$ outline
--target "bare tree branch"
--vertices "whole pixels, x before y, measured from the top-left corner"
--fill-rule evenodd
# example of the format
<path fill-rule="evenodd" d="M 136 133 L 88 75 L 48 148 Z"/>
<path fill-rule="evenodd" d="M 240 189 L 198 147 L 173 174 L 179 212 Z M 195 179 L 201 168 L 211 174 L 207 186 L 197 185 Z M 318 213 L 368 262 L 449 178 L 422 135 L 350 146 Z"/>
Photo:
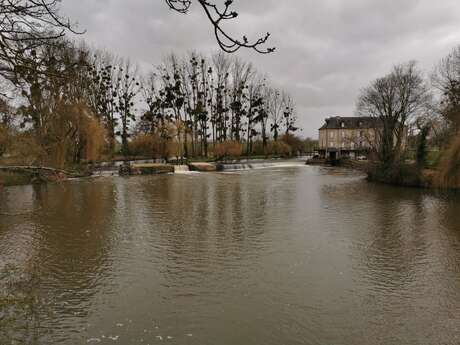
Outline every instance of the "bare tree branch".
<path fill-rule="evenodd" d="M 71 32 L 77 34 L 84 33 L 76 31 L 69 19 L 59 15 L 59 7 L 61 0 L 0 0 L 0 75 L 15 73 L 15 69 L 19 66 L 24 66 L 30 55 L 33 51 L 44 44 L 50 44 L 59 38 L 62 38 L 66 32 Z"/>
<path fill-rule="evenodd" d="M 240 39 L 235 38 L 225 31 L 222 26 L 224 22 L 234 19 L 239 15 L 236 11 L 231 10 L 231 5 L 233 4 L 233 0 L 229 0 L 225 1 L 223 9 L 221 9 L 215 4 L 206 0 L 196 0 L 200 4 L 213 27 L 216 39 L 221 49 L 228 53 L 233 53 L 237 51 L 241 48 L 247 48 L 252 49 L 261 54 L 266 54 L 274 52 L 276 48 L 270 47 L 264 47 L 270 37 L 270 33 L 268 33 L 264 36 L 257 39 L 256 41 L 250 42 L 246 36 L 244 36 Z M 173 10 L 183 14 L 187 14 L 192 4 L 192 0 L 165 0 L 168 6 Z"/>

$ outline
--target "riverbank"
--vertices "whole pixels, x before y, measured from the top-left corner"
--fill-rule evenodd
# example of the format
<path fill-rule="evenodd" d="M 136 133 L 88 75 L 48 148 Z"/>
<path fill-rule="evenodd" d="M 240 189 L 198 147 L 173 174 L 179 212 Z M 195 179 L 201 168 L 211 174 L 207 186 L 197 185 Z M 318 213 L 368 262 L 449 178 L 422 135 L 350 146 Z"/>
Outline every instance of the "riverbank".
<path fill-rule="evenodd" d="M 360 161 L 347 159 L 330 161 L 321 159 L 316 159 L 312 160 L 308 160 L 307 165 L 335 166 L 359 170 L 367 175 L 367 180 L 371 182 L 403 187 L 430 189 L 448 189 L 455 190 L 459 189 L 458 187 L 449 185 L 445 186 L 440 186 L 437 182 L 438 169 L 430 168 L 419 169 L 415 164 L 407 163 L 400 165 L 390 171 L 386 171 L 377 163 L 369 161 Z"/>
<path fill-rule="evenodd" d="M 0 166 L 0 186 L 8 186 L 23 185 L 62 181 L 72 177 L 83 177 L 88 175 L 75 172 L 70 172 L 63 170 L 48 167 L 28 166 Z"/>
<path fill-rule="evenodd" d="M 32 184 L 33 182 L 33 175 L 31 174 L 24 174 L 9 172 L 0 172 L 0 186 L 8 186 L 25 185 Z"/>

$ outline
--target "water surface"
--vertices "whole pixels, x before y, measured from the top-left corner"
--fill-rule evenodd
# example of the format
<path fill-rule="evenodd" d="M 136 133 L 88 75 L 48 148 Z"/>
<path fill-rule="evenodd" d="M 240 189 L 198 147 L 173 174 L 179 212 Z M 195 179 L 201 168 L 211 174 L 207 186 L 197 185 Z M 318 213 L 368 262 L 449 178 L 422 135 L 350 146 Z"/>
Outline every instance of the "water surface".
<path fill-rule="evenodd" d="M 10 263 L 37 276 L 36 289 L 47 305 L 35 311 L 33 327 L 23 331 L 30 344 L 160 344 L 240 345 L 327 344 L 335 345 L 404 344 L 460 344 L 460 197 L 444 196 L 421 190 L 397 188 L 367 183 L 357 172 L 317 167 L 285 167 L 216 174 L 188 174 L 127 178 L 105 178 L 52 185 L 7 188 L 0 192 L 0 265 Z"/>

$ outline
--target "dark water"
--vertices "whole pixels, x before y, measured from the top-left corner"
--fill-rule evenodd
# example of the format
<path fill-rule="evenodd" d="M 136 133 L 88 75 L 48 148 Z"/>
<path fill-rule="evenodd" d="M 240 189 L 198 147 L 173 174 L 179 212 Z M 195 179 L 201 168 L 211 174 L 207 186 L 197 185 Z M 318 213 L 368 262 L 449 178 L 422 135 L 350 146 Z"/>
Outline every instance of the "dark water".
<path fill-rule="evenodd" d="M 396 344 L 460 344 L 460 197 L 438 195 L 425 191 L 370 184 L 352 172 L 314 167 L 294 167 L 219 174 L 197 174 L 131 178 L 109 178 L 44 186 L 11 188 L 0 191 L 0 264 L 10 263 L 37 274 L 36 289 L 48 305 L 34 311 L 34 326 L 22 331 L 31 334 L 29 344 L 194 344 L 198 345 L 294 344 L 343 345 Z"/>

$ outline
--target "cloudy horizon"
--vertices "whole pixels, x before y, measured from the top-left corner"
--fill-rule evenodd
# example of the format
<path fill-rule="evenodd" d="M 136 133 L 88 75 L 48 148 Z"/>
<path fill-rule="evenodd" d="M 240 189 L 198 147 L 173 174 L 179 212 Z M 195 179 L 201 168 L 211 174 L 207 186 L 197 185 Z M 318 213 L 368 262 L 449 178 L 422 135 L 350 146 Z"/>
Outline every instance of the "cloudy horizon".
<path fill-rule="evenodd" d="M 289 92 L 293 97 L 297 105 L 299 124 L 304 130 L 302 136 L 316 137 L 318 129 L 327 116 L 353 116 L 357 97 L 361 89 L 374 79 L 387 73 L 394 64 L 415 60 L 428 75 L 432 71 L 436 63 L 460 43 L 460 1 L 446 0 L 436 3 L 429 0 L 406 0 L 390 3 L 374 0 L 328 0 L 318 3 L 312 0 L 291 0 L 289 6 L 284 2 L 272 0 L 254 0 L 246 2 L 236 0 L 233 7 L 241 14 L 237 20 L 226 26 L 230 32 L 254 38 L 268 31 L 272 34 L 268 45 L 277 48 L 275 54 L 261 55 L 252 51 L 240 50 L 236 55 L 253 64 L 260 72 L 268 75 L 275 85 Z M 172 52 L 181 55 L 193 50 L 209 55 L 218 50 L 210 25 L 201 9 L 195 3 L 188 15 L 181 15 L 170 10 L 163 0 L 83 0 L 75 1 L 63 0 L 62 13 L 78 23 L 80 29 L 87 30 L 84 39 L 92 45 L 131 59 L 143 67 L 159 64 L 164 56 Z"/>

